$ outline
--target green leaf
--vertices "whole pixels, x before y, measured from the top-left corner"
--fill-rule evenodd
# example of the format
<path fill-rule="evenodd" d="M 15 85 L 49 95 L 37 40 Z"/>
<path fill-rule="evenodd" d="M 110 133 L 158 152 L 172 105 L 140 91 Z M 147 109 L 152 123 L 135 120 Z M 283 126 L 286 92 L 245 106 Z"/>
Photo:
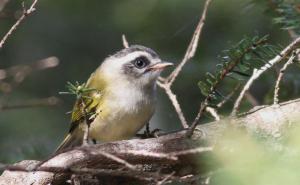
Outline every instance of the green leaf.
<path fill-rule="evenodd" d="M 201 92 L 204 96 L 208 96 L 210 94 L 210 90 L 209 86 L 205 83 L 201 81 L 198 82 L 198 87 L 200 88 Z"/>
<path fill-rule="evenodd" d="M 253 68 L 258 68 L 263 65 L 267 62 L 272 58 L 277 55 L 278 51 L 276 50 L 277 46 L 272 45 L 268 43 L 268 35 L 261 37 L 256 36 L 250 37 L 245 37 L 240 40 L 237 44 L 235 44 L 228 49 L 222 51 L 220 56 L 218 57 L 221 63 L 216 65 L 216 69 L 214 73 L 206 73 L 206 79 L 203 81 L 199 81 L 198 85 L 201 91 L 204 96 L 209 97 L 209 100 L 215 100 L 219 95 L 217 91 L 216 92 L 217 87 L 226 77 L 230 77 L 239 80 L 237 81 L 245 80 L 238 77 L 249 77 L 252 72 Z"/>

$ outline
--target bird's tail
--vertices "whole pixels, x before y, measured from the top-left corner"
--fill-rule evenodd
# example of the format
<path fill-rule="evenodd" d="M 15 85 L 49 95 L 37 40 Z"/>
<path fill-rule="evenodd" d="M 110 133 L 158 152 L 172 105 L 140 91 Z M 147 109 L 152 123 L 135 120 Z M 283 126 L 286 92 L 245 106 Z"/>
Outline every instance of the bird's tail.
<path fill-rule="evenodd" d="M 72 148 L 78 146 L 82 145 L 82 141 L 83 141 L 82 137 L 81 137 L 77 134 L 73 133 L 69 133 L 58 147 L 55 152 L 55 154 L 60 153 L 67 150 Z"/>

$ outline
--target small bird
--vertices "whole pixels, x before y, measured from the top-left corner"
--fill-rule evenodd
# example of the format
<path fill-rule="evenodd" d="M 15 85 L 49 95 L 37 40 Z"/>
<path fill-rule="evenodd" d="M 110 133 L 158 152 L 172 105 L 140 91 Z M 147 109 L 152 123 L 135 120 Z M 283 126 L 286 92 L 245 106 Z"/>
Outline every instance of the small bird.
<path fill-rule="evenodd" d="M 148 123 L 155 111 L 156 93 L 156 82 L 161 72 L 166 67 L 174 64 L 162 61 L 156 53 L 152 49 L 139 45 L 133 45 L 119 51 L 113 55 L 106 58 L 102 63 L 90 77 L 86 83 L 86 87 L 92 89 L 81 102 L 78 100 L 76 101 L 72 112 L 71 121 L 71 126 L 68 134 L 56 151 L 58 152 L 78 146 L 82 144 L 87 122 L 85 116 L 89 122 L 89 139 L 103 142 L 121 140 L 127 139 L 134 136 L 144 125 Z M 86 115 L 79 106 L 84 102 Z"/>

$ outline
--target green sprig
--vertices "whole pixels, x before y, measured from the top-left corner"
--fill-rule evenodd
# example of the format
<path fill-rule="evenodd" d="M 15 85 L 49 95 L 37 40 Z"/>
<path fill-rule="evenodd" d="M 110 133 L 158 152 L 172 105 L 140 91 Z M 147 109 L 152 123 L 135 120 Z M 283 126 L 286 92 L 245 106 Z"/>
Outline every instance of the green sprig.
<path fill-rule="evenodd" d="M 300 34 L 300 1 L 298 0 L 267 0 L 269 1 L 261 0 L 253 0 L 252 3 L 257 4 L 257 3 L 262 4 L 266 7 L 266 12 L 268 12 L 273 18 L 273 23 L 279 25 L 281 29 L 288 30 L 292 30 L 296 32 L 294 33 Z"/>
<path fill-rule="evenodd" d="M 91 92 L 96 90 L 97 89 L 89 88 L 88 87 L 87 88 L 86 83 L 84 83 L 80 84 L 80 83 L 76 81 L 75 84 L 70 83 L 72 82 L 67 82 L 67 83 L 66 87 L 68 91 L 64 92 L 59 92 L 59 94 L 75 95 L 77 100 L 85 98 L 90 98 L 90 97 L 86 95 L 89 94 Z"/>
<path fill-rule="evenodd" d="M 219 98 L 224 98 L 221 93 L 216 90 L 221 81 L 228 76 L 235 79 L 240 80 L 239 77 L 249 77 L 253 69 L 253 68 L 257 68 L 263 64 L 267 63 L 273 57 L 278 54 L 279 47 L 272 45 L 268 43 L 268 36 L 258 37 L 259 36 L 249 37 L 245 36 L 242 40 L 228 49 L 223 51 L 219 58 L 221 62 L 220 64 L 217 64 L 215 72 L 206 74 L 206 79 L 198 82 L 198 85 L 202 94 L 206 97 L 208 97 L 209 102 L 210 102 Z M 235 74 L 235 76 L 232 75 Z"/>

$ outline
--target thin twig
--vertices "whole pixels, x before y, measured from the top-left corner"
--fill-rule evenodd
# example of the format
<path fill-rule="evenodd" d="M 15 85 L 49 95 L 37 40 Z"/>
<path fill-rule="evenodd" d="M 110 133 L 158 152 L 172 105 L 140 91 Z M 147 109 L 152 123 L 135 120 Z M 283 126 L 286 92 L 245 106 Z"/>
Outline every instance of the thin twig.
<path fill-rule="evenodd" d="M 37 99 L 31 100 L 24 102 L 20 102 L 16 104 L 11 104 L 5 105 L 7 104 L 0 103 L 0 112 L 6 110 L 18 109 L 29 108 L 37 107 L 48 106 L 55 106 L 59 104 L 60 104 L 61 100 L 59 98 L 55 97 L 50 97 L 41 99 Z"/>
<path fill-rule="evenodd" d="M 215 119 L 215 121 L 219 121 L 220 119 L 220 117 L 216 109 L 212 107 L 208 107 L 210 106 L 206 107 L 205 111 L 211 114 Z"/>
<path fill-rule="evenodd" d="M 242 100 L 245 94 L 250 88 L 254 81 L 260 77 L 263 73 L 273 66 L 281 61 L 295 49 L 297 48 L 297 47 L 300 43 L 300 37 L 299 37 L 296 39 L 283 50 L 282 50 L 280 54 L 276 56 L 259 69 L 254 69 L 252 75 L 245 85 L 239 96 L 235 102 L 231 115 L 234 116 L 236 116 Z"/>
<path fill-rule="evenodd" d="M 99 151 L 101 155 L 105 156 L 105 157 L 110 159 L 114 161 L 124 165 L 126 167 L 132 170 L 136 170 L 137 169 L 136 166 L 131 164 L 125 160 L 122 159 L 116 156 L 109 153 L 103 151 Z"/>
<path fill-rule="evenodd" d="M 89 129 L 90 130 L 88 122 L 87 121 L 85 117 L 84 126 L 85 126 L 84 130 L 83 141 L 82 145 L 84 146 L 88 146 L 89 144 L 89 134 L 90 136 L 89 131 L 90 133 Z"/>
<path fill-rule="evenodd" d="M 224 104 L 228 102 L 231 98 L 237 91 L 240 87 L 241 85 L 239 82 L 234 89 L 220 102 L 216 105 L 216 108 L 210 107 L 211 106 L 206 107 L 205 111 L 211 114 L 215 119 L 215 121 L 219 121 L 221 119 L 218 113 L 218 110 L 217 109 L 221 108 Z"/>
<path fill-rule="evenodd" d="M 160 77 L 158 82 L 157 83 L 158 86 L 165 90 L 165 91 L 172 103 L 180 120 L 183 127 L 183 128 L 187 128 L 189 127 L 185 117 L 175 94 L 172 92 L 171 87 L 184 66 L 191 58 L 193 58 L 196 52 L 198 44 L 201 34 L 205 21 L 209 5 L 210 5 L 211 1 L 212 0 L 206 0 L 205 3 L 201 17 L 195 30 L 186 52 L 183 59 L 171 73 L 170 75 L 165 78 Z"/>
<path fill-rule="evenodd" d="M 295 30 L 289 29 L 287 30 L 289 35 L 292 39 L 295 39 L 300 36 L 294 31 Z"/>
<path fill-rule="evenodd" d="M 176 157 L 184 155 L 197 154 L 205 152 L 209 152 L 213 151 L 213 147 L 200 147 L 196 148 L 185 150 L 174 152 L 167 154 L 171 156 L 176 156 Z"/>
<path fill-rule="evenodd" d="M 177 152 L 163 153 L 154 152 L 142 151 L 130 150 L 120 151 L 120 153 L 131 154 L 137 156 L 149 157 L 161 159 L 165 159 L 175 161 L 177 161 L 179 156 L 186 155 L 203 153 L 204 152 L 212 151 L 213 149 L 213 147 L 197 147 L 199 148 L 195 148 L 186 150 L 176 151 Z"/>
<path fill-rule="evenodd" d="M 220 108 L 231 99 L 234 94 L 238 91 L 241 85 L 239 82 L 234 89 L 220 102 L 217 104 L 217 107 Z"/>
<path fill-rule="evenodd" d="M 172 172 L 172 173 L 168 175 L 163 179 L 156 184 L 157 185 L 162 185 L 166 183 L 175 173 L 175 171 Z"/>
<path fill-rule="evenodd" d="M 200 119 L 202 115 L 205 111 L 208 105 L 209 100 L 209 96 L 207 96 L 205 100 L 201 103 L 199 110 L 192 124 L 189 128 L 190 129 L 186 132 L 186 136 L 189 137 L 191 137 L 193 134 L 196 127 L 199 123 Z"/>
<path fill-rule="evenodd" d="M 88 116 L 87 107 L 82 97 L 79 101 L 81 101 L 79 106 L 82 106 L 81 109 L 82 112 L 84 117 L 84 124 L 85 126 L 83 140 L 83 146 L 87 146 L 89 143 L 90 128 L 90 124 L 89 121 L 90 123 Z"/>
<path fill-rule="evenodd" d="M 37 5 L 38 0 L 34 0 L 29 9 L 28 10 L 24 10 L 22 15 L 10 29 L 4 36 L 0 42 L 0 49 L 2 49 L 4 44 L 5 44 L 6 41 L 9 37 L 17 28 L 25 18 L 36 10 L 35 7 L 36 3 Z"/>
<path fill-rule="evenodd" d="M 179 159 L 174 155 L 166 153 L 151 152 L 147 151 L 130 150 L 125 150 L 127 151 L 120 151 L 120 153 L 124 153 L 133 155 L 137 156 L 150 157 L 160 159 L 165 159 L 175 161 Z"/>
<path fill-rule="evenodd" d="M 293 64 L 294 60 L 297 56 L 298 55 L 300 50 L 298 49 L 297 51 L 293 53 L 291 57 L 289 59 L 280 70 L 280 72 L 276 81 L 274 93 L 274 103 L 273 101 L 274 105 L 275 105 L 279 103 L 279 99 L 278 96 L 279 98 L 280 83 L 283 77 L 285 71 L 289 65 Z"/>
<path fill-rule="evenodd" d="M 253 107 L 258 106 L 260 105 L 259 101 L 255 98 L 253 94 L 248 91 L 245 93 L 245 97 L 246 99 Z"/>
<path fill-rule="evenodd" d="M 158 86 L 165 90 L 165 92 L 168 96 L 172 103 L 173 107 L 174 107 L 177 114 L 180 120 L 183 127 L 183 128 L 187 128 L 189 127 L 182 111 L 179 103 L 176 96 L 172 91 L 169 85 L 168 84 L 164 84 L 159 82 L 157 82 Z"/>
<path fill-rule="evenodd" d="M 206 0 L 202 14 L 202 15 L 196 28 L 192 38 L 186 52 L 184 57 L 180 63 L 171 74 L 167 77 L 167 81 L 171 84 L 175 81 L 176 77 L 178 76 L 182 69 L 185 64 L 192 58 L 193 58 L 196 52 L 199 40 L 205 21 L 208 8 L 211 1 L 212 0 Z"/>
<path fill-rule="evenodd" d="M 128 48 L 129 46 L 129 44 L 126 38 L 125 34 L 122 34 L 122 41 L 124 48 Z"/>
<path fill-rule="evenodd" d="M 31 74 L 31 72 L 35 71 L 48 69 L 53 68 L 58 66 L 59 64 L 60 63 L 58 58 L 54 56 L 50 56 L 50 57 L 45 58 L 37 61 L 28 65 L 15 65 L 8 68 L 2 69 L 0 67 L 0 81 L 7 79 L 10 77 L 12 78 L 14 82 L 19 83 L 23 81 L 25 79 L 27 75 Z"/>

